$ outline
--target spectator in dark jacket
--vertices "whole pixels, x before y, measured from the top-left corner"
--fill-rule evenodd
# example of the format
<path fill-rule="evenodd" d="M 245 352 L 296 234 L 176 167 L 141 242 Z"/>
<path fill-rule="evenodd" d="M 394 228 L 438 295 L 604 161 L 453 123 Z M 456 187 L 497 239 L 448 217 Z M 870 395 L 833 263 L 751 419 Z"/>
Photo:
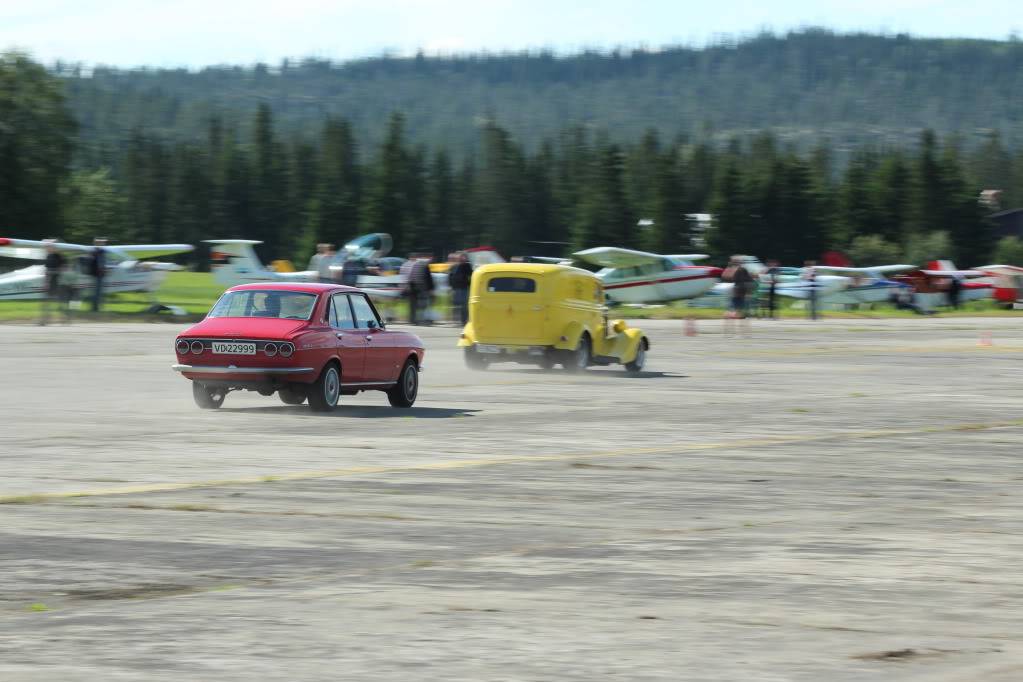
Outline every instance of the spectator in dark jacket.
<path fill-rule="evenodd" d="M 452 294 L 452 304 L 462 325 L 467 324 L 469 313 L 468 304 L 469 290 L 472 274 L 472 266 L 465 252 L 460 252 L 455 256 L 455 261 L 448 272 L 448 279 Z"/>
<path fill-rule="evenodd" d="M 70 322 L 70 311 L 68 298 L 65 294 L 65 270 L 67 266 L 67 260 L 57 249 L 55 239 L 47 239 L 45 248 L 46 254 L 44 263 L 45 273 L 45 285 L 44 300 L 42 304 L 39 324 L 44 325 L 48 323 L 52 305 L 56 305 L 63 308 L 65 323 Z"/>
<path fill-rule="evenodd" d="M 89 273 L 94 279 L 94 290 L 92 306 L 93 311 L 97 312 L 101 309 L 102 303 L 102 297 L 103 281 L 107 272 L 106 261 L 106 252 L 105 247 L 108 241 L 104 238 L 94 238 L 94 247 L 90 262 Z"/>

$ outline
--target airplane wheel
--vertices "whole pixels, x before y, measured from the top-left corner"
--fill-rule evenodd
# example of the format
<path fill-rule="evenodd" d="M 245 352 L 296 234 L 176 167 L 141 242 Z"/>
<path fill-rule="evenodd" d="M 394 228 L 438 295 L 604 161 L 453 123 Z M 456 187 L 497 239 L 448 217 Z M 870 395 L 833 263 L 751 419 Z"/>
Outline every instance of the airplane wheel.
<path fill-rule="evenodd" d="M 585 333 L 581 338 L 575 350 L 567 352 L 562 362 L 566 370 L 573 373 L 579 373 L 584 371 L 590 363 L 590 339 Z"/>
<path fill-rule="evenodd" d="M 325 412 L 333 410 L 339 403 L 341 378 L 339 368 L 336 364 L 332 363 L 327 365 L 310 388 L 308 396 L 310 408 L 314 411 Z"/>
<path fill-rule="evenodd" d="M 539 362 L 540 367 L 545 370 L 552 370 L 556 363 L 556 360 L 552 352 L 548 350 L 543 355 Z"/>
<path fill-rule="evenodd" d="M 387 391 L 387 394 L 390 404 L 395 407 L 406 408 L 411 407 L 414 403 L 418 394 L 418 371 L 416 365 L 412 360 L 406 362 L 401 373 L 397 384 Z"/>
<path fill-rule="evenodd" d="M 470 369 L 480 371 L 487 369 L 488 363 L 486 359 L 478 352 L 471 348 L 467 348 L 464 353 L 465 362 L 467 367 Z"/>
<path fill-rule="evenodd" d="M 197 406 L 203 409 L 217 409 L 221 407 L 223 403 L 227 393 L 226 389 L 220 388 L 210 388 L 203 384 L 193 381 L 192 383 L 193 397 Z"/>
<path fill-rule="evenodd" d="M 642 340 L 637 350 L 636 356 L 632 362 L 626 363 L 626 368 L 629 373 L 638 373 L 642 371 L 645 365 L 646 345 L 646 341 Z"/>

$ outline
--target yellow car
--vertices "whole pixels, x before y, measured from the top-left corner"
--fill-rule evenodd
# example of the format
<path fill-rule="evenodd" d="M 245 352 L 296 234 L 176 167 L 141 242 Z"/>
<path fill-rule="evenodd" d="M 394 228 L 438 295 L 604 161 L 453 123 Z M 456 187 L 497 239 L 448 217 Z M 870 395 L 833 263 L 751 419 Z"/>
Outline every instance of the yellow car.
<path fill-rule="evenodd" d="M 458 346 L 464 348 L 466 364 L 472 369 L 484 369 L 493 362 L 514 362 L 539 365 L 548 369 L 559 363 L 570 371 L 582 371 L 589 365 L 624 364 L 627 370 L 634 373 L 642 371 L 650 342 L 641 330 L 629 327 L 624 320 L 608 321 L 603 288 L 599 279 L 588 271 L 563 265 L 520 263 L 501 263 L 482 266 L 473 272 L 469 300 L 469 322 L 464 328 Z"/>

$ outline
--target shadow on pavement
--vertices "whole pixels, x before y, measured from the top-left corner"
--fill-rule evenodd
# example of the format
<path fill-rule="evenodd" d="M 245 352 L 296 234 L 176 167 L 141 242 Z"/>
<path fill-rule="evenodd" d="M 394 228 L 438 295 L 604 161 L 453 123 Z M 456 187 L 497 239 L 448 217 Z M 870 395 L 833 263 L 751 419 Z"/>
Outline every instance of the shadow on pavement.
<path fill-rule="evenodd" d="M 474 409 L 442 408 L 428 407 L 396 408 L 385 405 L 378 406 L 364 405 L 346 405 L 342 402 L 337 409 L 326 413 L 314 412 L 306 405 L 289 406 L 283 405 L 261 407 L 221 408 L 220 412 L 235 412 L 249 414 L 276 414 L 285 415 L 351 418 L 421 418 L 438 419 L 462 417 L 471 417 L 482 410 Z"/>
<path fill-rule="evenodd" d="M 490 373 L 532 375 L 539 375 L 568 378 L 583 378 L 587 377 L 600 378 L 641 379 L 672 378 L 688 378 L 688 375 L 669 372 L 653 371 L 643 371 L 636 373 L 632 373 L 622 370 L 595 368 L 582 373 L 572 373 L 559 369 L 546 370 L 540 369 L 516 369 L 511 367 L 503 368 L 496 368 L 490 367 L 483 374 Z"/>

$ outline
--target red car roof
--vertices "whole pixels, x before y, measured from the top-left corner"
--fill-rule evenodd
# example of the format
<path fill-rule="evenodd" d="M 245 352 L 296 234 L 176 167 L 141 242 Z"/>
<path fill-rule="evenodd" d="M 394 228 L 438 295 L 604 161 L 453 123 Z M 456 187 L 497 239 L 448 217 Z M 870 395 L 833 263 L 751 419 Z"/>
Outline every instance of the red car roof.
<path fill-rule="evenodd" d="M 359 288 L 334 284 L 323 283 L 305 282 L 286 283 L 282 282 L 267 282 L 265 283 L 255 283 L 239 285 L 230 288 L 226 291 L 262 290 L 265 291 L 288 291 L 310 293 L 318 293 L 330 291 L 349 292 L 361 292 Z"/>

